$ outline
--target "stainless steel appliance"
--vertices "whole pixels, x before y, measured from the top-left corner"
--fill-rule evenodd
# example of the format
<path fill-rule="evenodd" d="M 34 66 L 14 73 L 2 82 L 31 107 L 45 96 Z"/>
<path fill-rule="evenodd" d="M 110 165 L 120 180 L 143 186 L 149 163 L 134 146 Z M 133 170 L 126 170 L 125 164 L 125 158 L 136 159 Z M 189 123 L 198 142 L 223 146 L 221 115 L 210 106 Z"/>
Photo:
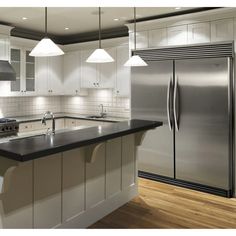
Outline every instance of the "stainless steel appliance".
<path fill-rule="evenodd" d="M 232 70 L 233 46 L 232 42 L 215 44 L 193 45 L 186 47 L 162 48 L 158 49 L 138 50 L 132 53 L 140 55 L 148 63 L 148 67 L 136 67 L 131 69 L 132 80 L 131 85 L 131 114 L 133 118 L 163 121 L 164 125 L 160 128 L 148 132 L 145 137 L 143 143 L 138 149 L 139 165 L 139 175 L 144 177 L 192 188 L 225 196 L 232 196 L 233 186 L 233 109 L 233 91 Z"/>
<path fill-rule="evenodd" d="M 0 119 L 0 142 L 4 140 L 4 138 L 9 137 L 16 136 L 19 130 L 19 124 L 15 119 L 1 118 Z"/>

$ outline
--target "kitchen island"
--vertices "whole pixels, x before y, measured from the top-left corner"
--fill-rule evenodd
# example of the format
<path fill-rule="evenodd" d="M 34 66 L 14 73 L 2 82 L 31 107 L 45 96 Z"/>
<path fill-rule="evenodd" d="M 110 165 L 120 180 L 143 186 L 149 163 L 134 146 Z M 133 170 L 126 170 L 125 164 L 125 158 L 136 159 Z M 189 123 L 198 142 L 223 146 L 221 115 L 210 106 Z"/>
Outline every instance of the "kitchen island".
<path fill-rule="evenodd" d="M 137 120 L 131 120 L 117 123 L 110 123 L 104 126 L 100 126 L 81 129 L 74 129 L 63 132 L 59 132 L 54 135 L 41 135 L 33 137 L 14 140 L 0 144 L 0 228 L 83 228 L 87 227 L 124 204 L 133 198 L 138 195 L 137 184 L 137 166 L 136 147 L 141 143 L 143 135 L 147 130 L 152 129 L 162 125 L 162 122 Z"/>

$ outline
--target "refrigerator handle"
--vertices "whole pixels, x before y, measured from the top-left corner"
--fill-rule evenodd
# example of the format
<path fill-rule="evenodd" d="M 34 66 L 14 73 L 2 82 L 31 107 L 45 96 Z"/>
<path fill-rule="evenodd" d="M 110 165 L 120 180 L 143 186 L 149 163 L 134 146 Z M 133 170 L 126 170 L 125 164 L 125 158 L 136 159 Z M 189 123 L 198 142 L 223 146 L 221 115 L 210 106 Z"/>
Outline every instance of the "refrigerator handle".
<path fill-rule="evenodd" d="M 178 106 L 177 104 L 178 100 L 177 102 L 178 97 L 177 99 L 178 82 L 178 77 L 176 77 L 176 80 L 174 86 L 174 99 L 173 103 L 175 104 L 173 104 L 174 108 L 173 106 L 174 110 L 173 108 L 174 112 L 173 110 L 174 115 L 174 119 L 176 131 L 179 131 L 178 120 L 178 116 L 177 112 Z"/>
<path fill-rule="evenodd" d="M 170 90 L 172 82 L 172 78 L 171 77 L 168 83 L 167 94 L 167 113 L 168 123 L 170 131 L 172 131 L 172 123 L 170 117 Z"/>

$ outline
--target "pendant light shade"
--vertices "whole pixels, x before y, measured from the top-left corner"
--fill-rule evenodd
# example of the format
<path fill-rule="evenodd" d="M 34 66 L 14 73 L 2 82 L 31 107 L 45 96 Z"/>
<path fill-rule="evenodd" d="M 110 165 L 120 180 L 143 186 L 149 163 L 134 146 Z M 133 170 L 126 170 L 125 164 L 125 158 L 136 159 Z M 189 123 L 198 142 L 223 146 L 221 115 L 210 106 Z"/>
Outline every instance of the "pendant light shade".
<path fill-rule="evenodd" d="M 102 50 L 101 43 L 101 9 L 99 6 L 99 48 L 94 51 L 87 59 L 86 62 L 91 63 L 105 63 L 114 62 L 114 60 L 103 48 Z"/>
<path fill-rule="evenodd" d="M 56 56 L 63 55 L 64 53 L 51 39 L 47 37 L 47 6 L 45 9 L 45 36 L 33 49 L 30 53 L 29 55 L 31 56 L 38 57 L 45 57 Z"/>
<path fill-rule="evenodd" d="M 147 66 L 148 65 L 141 57 L 137 55 L 133 55 L 133 56 L 128 59 L 128 60 L 124 65 L 124 66 L 131 67 Z M 134 6 L 134 50 L 136 50 L 136 9 Z"/>
<path fill-rule="evenodd" d="M 141 66 L 147 66 L 147 64 L 141 57 L 137 55 L 133 55 L 124 65 L 124 66 L 131 67 L 131 66 L 133 67 L 138 66 L 136 67 Z"/>
<path fill-rule="evenodd" d="M 88 57 L 87 62 L 92 63 L 104 63 L 113 62 L 114 60 L 104 49 L 98 48 L 100 49 L 97 49 Z"/>

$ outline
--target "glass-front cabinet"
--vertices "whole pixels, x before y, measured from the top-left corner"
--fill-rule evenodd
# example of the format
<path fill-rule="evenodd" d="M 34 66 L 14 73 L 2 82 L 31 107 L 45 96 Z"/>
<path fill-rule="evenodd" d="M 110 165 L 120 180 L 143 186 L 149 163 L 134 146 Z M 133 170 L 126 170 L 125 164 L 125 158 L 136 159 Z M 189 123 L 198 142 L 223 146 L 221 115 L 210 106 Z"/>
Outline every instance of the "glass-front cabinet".
<path fill-rule="evenodd" d="M 11 95 L 20 96 L 34 95 L 35 91 L 35 58 L 30 56 L 29 57 L 30 50 L 19 48 L 11 48 L 11 63 L 16 73 L 16 81 L 11 81 L 10 90 Z"/>

